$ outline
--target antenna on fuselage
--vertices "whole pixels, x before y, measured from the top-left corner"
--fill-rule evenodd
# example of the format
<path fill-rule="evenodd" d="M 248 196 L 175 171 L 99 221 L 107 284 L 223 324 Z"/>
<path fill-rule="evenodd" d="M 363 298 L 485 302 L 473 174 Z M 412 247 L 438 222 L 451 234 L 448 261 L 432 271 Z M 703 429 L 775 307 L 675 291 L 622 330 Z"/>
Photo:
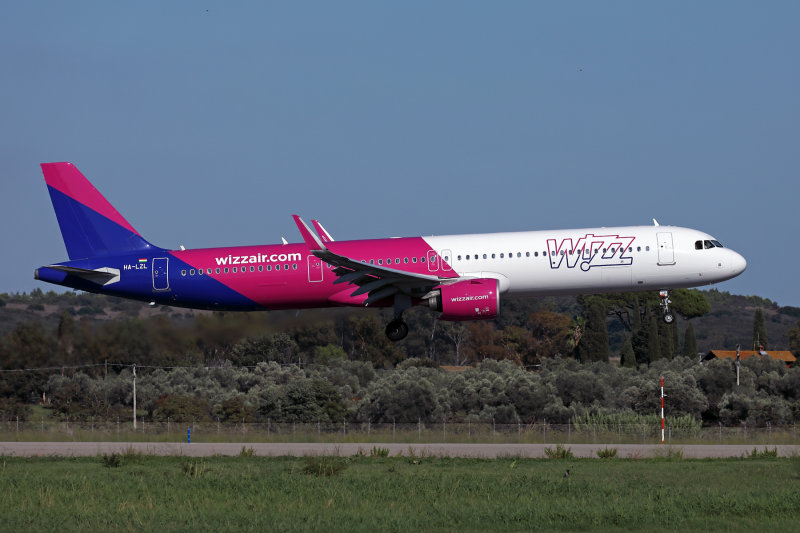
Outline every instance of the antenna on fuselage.
<path fill-rule="evenodd" d="M 283 245 L 287 245 L 288 244 L 287 240 L 283 237 L 281 237 L 281 240 Z"/>
<path fill-rule="evenodd" d="M 660 225 L 656 219 L 654 217 L 653 220 L 654 226 L 660 226 Z"/>

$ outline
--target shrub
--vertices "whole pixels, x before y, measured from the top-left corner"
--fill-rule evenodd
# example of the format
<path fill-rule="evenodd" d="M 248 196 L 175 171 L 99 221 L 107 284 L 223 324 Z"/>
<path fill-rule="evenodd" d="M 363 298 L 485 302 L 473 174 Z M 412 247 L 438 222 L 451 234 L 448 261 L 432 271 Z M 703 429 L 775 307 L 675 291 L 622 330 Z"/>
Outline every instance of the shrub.
<path fill-rule="evenodd" d="M 305 464 L 303 470 L 304 473 L 320 477 L 322 476 L 329 477 L 337 475 L 347 468 L 347 464 L 342 458 L 329 456 L 307 456 L 304 460 Z"/>
<path fill-rule="evenodd" d="M 388 457 L 389 453 L 389 449 L 387 448 L 381 448 L 374 446 L 370 452 L 370 456 L 373 457 Z"/>
<path fill-rule="evenodd" d="M 566 448 L 561 444 L 557 444 L 555 449 L 548 447 L 546 447 L 544 451 L 546 456 L 551 459 L 573 459 L 574 455 L 570 448 Z"/>
<path fill-rule="evenodd" d="M 750 454 L 745 457 L 752 459 L 777 458 L 778 456 L 777 447 L 770 450 L 769 448 L 765 447 L 763 451 L 758 451 L 755 447 Z"/>
<path fill-rule="evenodd" d="M 607 447 L 601 450 L 597 450 L 598 457 L 605 459 L 609 458 L 613 458 L 617 456 L 617 448 L 609 448 Z"/>
<path fill-rule="evenodd" d="M 109 454 L 111 455 L 105 454 L 102 455 L 102 463 L 104 467 L 109 468 L 116 468 L 122 465 L 121 455 L 116 453 Z"/>

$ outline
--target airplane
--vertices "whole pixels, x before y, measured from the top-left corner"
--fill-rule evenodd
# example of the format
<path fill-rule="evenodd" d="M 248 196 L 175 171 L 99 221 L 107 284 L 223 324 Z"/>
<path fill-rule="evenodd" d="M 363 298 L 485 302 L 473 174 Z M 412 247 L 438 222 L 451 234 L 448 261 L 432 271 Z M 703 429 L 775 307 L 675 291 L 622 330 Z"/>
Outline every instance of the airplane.
<path fill-rule="evenodd" d="M 731 279 L 746 270 L 746 259 L 704 232 L 682 227 L 654 225 L 341 241 L 333 238 L 317 220 L 312 220 L 313 230 L 298 215 L 292 215 L 304 242 L 265 245 L 173 250 L 155 246 L 141 236 L 71 162 L 40 164 L 70 260 L 36 268 L 34 277 L 38 280 L 80 290 L 172 306 L 201 309 L 244 311 L 317 308 L 341 306 L 393 308 L 394 316 L 384 331 L 393 342 L 403 339 L 409 331 L 402 312 L 417 304 L 427 306 L 445 321 L 491 320 L 500 314 L 501 296 L 522 295 L 537 296 L 616 292 L 659 291 L 664 320 L 669 324 L 675 319 L 669 307 L 669 290 L 703 286 Z"/>

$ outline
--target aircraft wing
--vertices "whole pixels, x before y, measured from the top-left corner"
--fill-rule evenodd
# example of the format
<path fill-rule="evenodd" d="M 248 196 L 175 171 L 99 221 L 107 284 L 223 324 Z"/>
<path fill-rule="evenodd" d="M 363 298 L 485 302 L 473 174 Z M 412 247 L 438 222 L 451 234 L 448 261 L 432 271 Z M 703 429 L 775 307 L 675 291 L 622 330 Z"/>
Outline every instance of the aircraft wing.
<path fill-rule="evenodd" d="M 334 266 L 333 272 L 338 278 L 333 284 L 352 284 L 358 287 L 349 295 L 354 298 L 367 293 L 367 298 L 362 302 L 366 305 L 400 294 L 420 298 L 438 285 L 454 282 L 458 278 L 445 278 L 434 275 L 414 273 L 352 259 L 343 255 L 338 254 L 330 250 L 317 235 L 313 233 L 299 216 L 292 215 L 302 235 L 312 254 L 329 264 Z"/>

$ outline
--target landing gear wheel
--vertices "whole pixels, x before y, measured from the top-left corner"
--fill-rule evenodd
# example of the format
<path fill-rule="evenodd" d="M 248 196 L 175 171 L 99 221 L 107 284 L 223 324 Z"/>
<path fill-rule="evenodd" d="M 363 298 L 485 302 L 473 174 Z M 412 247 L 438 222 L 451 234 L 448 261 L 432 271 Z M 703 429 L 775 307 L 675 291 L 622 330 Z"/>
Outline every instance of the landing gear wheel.
<path fill-rule="evenodd" d="M 670 313 L 666 313 L 663 318 L 665 323 L 670 324 L 674 321 L 674 316 Z"/>
<path fill-rule="evenodd" d="M 405 322 L 400 319 L 395 319 L 390 322 L 386 327 L 385 332 L 386 336 L 392 341 L 397 341 L 401 340 L 407 336 L 409 330 L 408 326 Z"/>

